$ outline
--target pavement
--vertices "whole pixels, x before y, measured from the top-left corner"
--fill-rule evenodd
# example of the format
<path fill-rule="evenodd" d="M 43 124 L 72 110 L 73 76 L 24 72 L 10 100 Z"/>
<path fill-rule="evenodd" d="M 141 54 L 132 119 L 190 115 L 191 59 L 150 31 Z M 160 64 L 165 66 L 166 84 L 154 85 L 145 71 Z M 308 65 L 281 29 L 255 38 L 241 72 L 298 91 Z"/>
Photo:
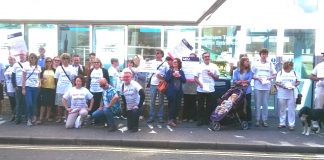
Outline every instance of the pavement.
<path fill-rule="evenodd" d="M 222 126 L 221 131 L 213 131 L 206 125 L 197 127 L 195 123 L 183 122 L 174 127 L 170 127 L 165 124 L 160 125 L 159 123 L 148 126 L 144 120 L 140 121 L 140 131 L 135 133 L 127 131 L 126 120 L 118 120 L 118 130 L 115 132 L 108 132 L 106 127 L 102 125 L 97 126 L 87 125 L 80 129 L 65 129 L 64 125 L 53 122 L 47 122 L 41 125 L 36 125 L 29 128 L 25 123 L 17 125 L 12 122 L 8 122 L 10 118 L 9 116 L 1 116 L 0 121 L 0 144 L 26 144 L 49 145 L 106 145 L 126 147 L 140 147 L 157 148 L 180 149 L 207 149 L 251 151 L 270 152 L 308 153 L 324 153 L 324 132 L 318 134 L 312 133 L 308 136 L 302 135 L 302 128 L 299 121 L 296 122 L 296 127 L 294 131 L 289 131 L 287 128 L 283 129 L 277 129 L 278 120 L 274 117 L 270 117 L 269 122 L 269 127 L 252 127 L 247 130 L 241 130 L 239 126 L 233 124 Z"/>

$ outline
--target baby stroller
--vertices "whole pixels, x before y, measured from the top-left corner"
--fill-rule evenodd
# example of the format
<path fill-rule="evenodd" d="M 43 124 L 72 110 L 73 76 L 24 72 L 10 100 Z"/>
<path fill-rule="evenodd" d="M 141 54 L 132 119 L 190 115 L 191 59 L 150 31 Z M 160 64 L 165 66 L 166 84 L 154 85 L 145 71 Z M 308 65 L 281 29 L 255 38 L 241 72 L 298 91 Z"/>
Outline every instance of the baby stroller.
<path fill-rule="evenodd" d="M 239 123 L 242 129 L 244 130 L 248 129 L 248 124 L 246 121 L 242 121 L 241 119 L 244 115 L 245 118 L 246 114 L 244 112 L 244 108 L 242 104 L 244 104 L 245 94 L 242 87 L 238 86 L 237 86 L 228 90 L 218 101 L 219 104 L 212 113 L 210 117 L 211 123 L 211 129 L 215 131 L 219 131 L 221 128 L 221 124 L 231 122 L 235 120 Z M 241 114 L 241 118 L 240 117 Z"/>

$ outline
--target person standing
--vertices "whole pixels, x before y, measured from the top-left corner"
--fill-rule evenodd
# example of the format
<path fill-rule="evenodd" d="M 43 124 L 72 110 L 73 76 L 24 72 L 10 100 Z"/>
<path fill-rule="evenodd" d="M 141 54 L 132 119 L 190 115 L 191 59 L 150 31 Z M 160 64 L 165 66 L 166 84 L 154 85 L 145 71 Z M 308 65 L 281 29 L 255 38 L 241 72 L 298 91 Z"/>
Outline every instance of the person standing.
<path fill-rule="evenodd" d="M 160 81 L 163 80 L 164 80 L 164 76 L 167 65 L 162 61 L 163 56 L 164 58 L 164 53 L 162 50 L 158 49 L 155 53 L 156 53 L 156 59 L 151 62 L 157 66 L 156 72 L 152 73 L 149 83 L 150 83 L 150 103 L 149 118 L 147 122 L 148 123 L 153 123 L 155 119 L 156 114 L 155 109 L 155 105 L 157 95 L 159 97 L 158 110 L 158 115 L 159 123 L 163 123 L 164 121 L 164 94 L 159 92 L 158 93 L 157 87 Z"/>
<path fill-rule="evenodd" d="M 308 77 L 316 83 L 316 85 L 314 93 L 314 108 L 312 109 L 319 110 L 323 110 L 324 108 L 324 71 L 324 53 L 320 53 L 323 55 L 322 60 L 320 63 L 318 63 L 312 71 L 310 76 Z M 315 123 L 318 118 L 318 116 L 317 114 L 313 117 L 315 118 L 313 122 L 312 121 L 313 126 L 317 127 L 319 125 Z"/>
<path fill-rule="evenodd" d="M 22 120 L 22 115 L 24 114 L 25 108 L 24 110 L 25 104 L 25 98 L 22 94 L 22 82 L 23 66 L 27 63 L 26 60 L 26 53 L 22 53 L 18 55 L 20 59 L 18 63 L 17 61 L 13 66 L 12 82 L 14 89 L 15 87 L 16 99 L 16 110 L 15 108 L 16 114 L 16 118 L 15 122 L 16 124 L 20 124 Z"/>
<path fill-rule="evenodd" d="M 62 65 L 57 67 L 55 71 L 54 77 L 56 82 L 56 88 L 55 105 L 57 105 L 57 118 L 56 122 L 58 123 L 62 122 L 63 110 L 64 105 L 63 104 L 62 98 L 65 92 L 66 93 L 73 85 L 73 80 L 76 75 L 77 77 L 77 73 L 76 73 L 74 68 L 69 64 L 70 62 L 70 55 L 67 53 L 63 53 L 60 58 L 61 58 Z"/>
<path fill-rule="evenodd" d="M 80 64 L 80 56 L 78 54 L 74 54 L 76 55 L 73 55 L 72 60 L 72 65 L 73 67 L 76 71 L 77 75 L 85 76 L 85 68 L 84 66 Z"/>
<path fill-rule="evenodd" d="M 104 90 L 103 91 L 101 102 L 99 107 L 96 111 L 92 113 L 92 118 L 94 119 L 98 119 L 102 117 L 105 117 L 106 122 L 108 125 L 109 126 L 108 131 L 111 132 L 116 131 L 117 129 L 116 124 L 115 126 L 114 116 L 121 108 L 120 102 L 119 100 L 119 96 L 115 88 L 111 86 L 105 78 L 100 78 L 99 83 L 100 83 L 100 87 Z"/>
<path fill-rule="evenodd" d="M 100 86 L 100 78 L 105 78 L 108 82 L 109 80 L 109 76 L 108 71 L 104 68 L 102 66 L 101 62 L 99 58 L 95 58 L 95 59 L 93 62 L 94 66 L 91 70 L 87 81 L 87 87 L 93 95 L 94 101 L 94 106 L 90 112 L 88 113 L 92 114 L 95 110 L 96 111 L 100 105 L 100 103 L 102 96 L 103 89 Z"/>
<path fill-rule="evenodd" d="M 71 88 L 68 89 L 64 94 L 62 100 L 62 102 L 68 114 L 66 122 L 66 128 L 80 128 L 83 121 L 87 116 L 88 115 L 88 111 L 92 110 L 94 99 L 93 101 L 93 96 L 90 92 L 89 90 L 84 87 L 83 87 L 85 83 L 84 78 L 81 76 L 76 76 L 73 82 L 74 82 L 75 86 Z M 77 122 L 77 119 L 79 115 L 80 117 L 79 122 Z M 89 106 L 88 107 L 87 101 L 88 101 L 90 100 Z M 70 101 L 70 104 L 67 102 Z"/>
<path fill-rule="evenodd" d="M 256 61 L 252 68 L 254 83 L 254 95 L 255 99 L 256 115 L 256 127 L 260 126 L 260 119 L 262 119 L 262 124 L 264 127 L 268 127 L 268 103 L 271 85 L 271 81 L 276 77 L 276 73 L 275 66 L 269 61 L 267 61 L 268 54 L 268 50 L 266 49 L 262 49 L 259 51 L 260 61 Z M 262 109 L 261 111 L 261 107 L 262 105 Z"/>
<path fill-rule="evenodd" d="M 137 132 L 138 130 L 139 124 L 139 120 L 140 108 L 144 106 L 143 105 L 145 98 L 145 94 L 143 89 L 139 83 L 133 80 L 132 79 L 132 71 L 128 69 L 125 69 L 122 74 L 124 83 L 122 85 L 122 90 L 121 90 L 123 97 L 123 103 L 126 105 L 127 123 L 128 130 L 132 132 Z"/>
<path fill-rule="evenodd" d="M 293 62 L 284 62 L 283 65 L 283 70 L 279 71 L 276 77 L 276 86 L 278 87 L 277 96 L 279 104 L 279 123 L 278 128 L 285 128 L 286 124 L 286 111 L 288 107 L 288 122 L 289 130 L 294 130 L 295 122 L 296 99 L 295 92 L 296 87 L 300 84 L 299 78 L 298 78 L 296 73 L 293 69 Z"/>
<path fill-rule="evenodd" d="M 35 123 L 37 118 L 36 117 L 35 112 L 37 108 L 39 92 L 40 84 L 40 74 L 42 71 L 41 67 L 37 64 L 37 58 L 36 54 L 32 53 L 28 56 L 29 61 L 23 66 L 22 83 L 22 93 L 25 97 L 26 105 L 27 125 L 27 126 L 31 126 Z"/>
<path fill-rule="evenodd" d="M 38 60 L 37 64 L 42 68 L 46 67 L 45 66 L 45 53 L 46 51 L 44 47 L 40 47 L 38 50 L 39 53 Z"/>
<path fill-rule="evenodd" d="M 48 56 L 45 60 L 45 67 L 40 76 L 41 80 L 41 84 L 40 97 L 39 95 L 40 101 L 40 106 L 41 104 L 39 119 L 37 122 L 37 124 L 42 124 L 44 120 L 44 118 L 45 116 L 47 121 L 52 121 L 51 117 L 50 119 L 51 113 L 51 112 L 54 106 L 55 96 L 55 88 L 56 88 L 54 76 L 55 74 L 55 69 L 52 68 L 52 64 L 53 60 L 49 57 Z"/>
<path fill-rule="evenodd" d="M 198 67 L 198 68 L 194 78 L 198 86 L 197 87 L 198 108 L 197 113 L 197 126 L 200 126 L 204 124 L 209 124 L 210 120 L 209 118 L 212 112 L 214 107 L 213 108 L 213 103 L 215 96 L 215 82 L 219 77 L 220 73 L 218 68 L 217 65 L 210 62 L 210 52 L 206 52 L 202 54 L 203 63 Z"/>
<path fill-rule="evenodd" d="M 182 66 L 182 62 L 179 58 L 175 58 L 173 61 L 172 67 L 168 70 L 166 74 L 165 79 L 168 84 L 167 90 L 166 94 L 168 99 L 169 113 L 168 119 L 169 117 L 168 125 L 175 127 L 176 125 L 176 118 L 178 114 L 179 109 L 181 105 L 181 102 L 183 94 L 182 84 L 186 82 L 186 78 L 184 74 L 183 70 L 181 70 Z"/>
<path fill-rule="evenodd" d="M 5 81 L 4 74 L 4 69 L 5 69 L 2 63 L 0 63 L 0 116 L 2 113 L 2 102 L 4 98 L 3 91 L 4 91 L 3 89 L 3 85 Z"/>
<path fill-rule="evenodd" d="M 13 66 L 15 63 L 16 62 L 15 57 L 11 56 L 8 57 L 9 65 L 9 66 L 5 68 L 4 76 L 5 80 L 5 91 L 7 95 L 9 98 L 10 108 L 11 106 L 12 117 L 10 121 L 15 121 L 16 114 L 15 111 L 16 103 L 15 96 L 16 96 L 15 92 L 15 88 L 13 87 L 12 78 L 12 74 L 14 69 Z"/>
<path fill-rule="evenodd" d="M 251 85 L 251 81 L 253 77 L 253 74 L 251 70 L 250 62 L 248 57 L 242 56 L 244 57 L 240 58 L 238 65 L 238 68 L 234 70 L 233 75 L 233 83 L 244 88 L 245 96 L 245 105 L 243 104 L 246 108 L 246 114 L 245 119 L 248 123 L 249 127 L 251 127 L 252 122 L 251 95 L 252 90 Z"/>
<path fill-rule="evenodd" d="M 194 79 L 186 79 L 186 83 L 183 84 L 183 88 L 184 96 L 183 94 L 184 101 L 182 115 L 182 119 L 185 123 L 187 121 L 192 122 L 196 120 L 198 118 L 196 117 L 197 111 L 197 93 L 196 88 L 197 90 L 197 84 L 196 84 Z M 197 55 L 195 53 L 191 53 L 189 57 L 197 58 L 198 59 Z M 188 78 L 187 76 L 186 78 Z"/>

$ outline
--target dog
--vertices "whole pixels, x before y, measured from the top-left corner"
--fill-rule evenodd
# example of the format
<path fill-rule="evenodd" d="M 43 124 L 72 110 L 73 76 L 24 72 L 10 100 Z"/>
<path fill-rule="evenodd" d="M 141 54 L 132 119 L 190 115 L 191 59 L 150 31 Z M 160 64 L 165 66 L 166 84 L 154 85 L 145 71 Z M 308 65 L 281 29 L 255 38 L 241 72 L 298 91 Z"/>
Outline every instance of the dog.
<path fill-rule="evenodd" d="M 324 123 L 324 110 L 322 109 L 312 109 L 309 107 L 305 106 L 301 108 L 298 114 L 303 126 L 303 130 L 302 134 L 306 135 L 307 136 L 309 135 L 311 130 L 315 132 L 316 133 L 320 133 L 320 130 L 322 127 L 321 123 Z"/>

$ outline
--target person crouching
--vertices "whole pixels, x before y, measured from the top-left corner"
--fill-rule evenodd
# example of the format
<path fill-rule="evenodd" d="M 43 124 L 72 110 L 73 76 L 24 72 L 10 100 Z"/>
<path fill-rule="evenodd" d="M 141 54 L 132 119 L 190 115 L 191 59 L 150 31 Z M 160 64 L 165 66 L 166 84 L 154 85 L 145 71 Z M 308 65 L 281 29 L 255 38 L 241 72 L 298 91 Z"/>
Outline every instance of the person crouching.
<path fill-rule="evenodd" d="M 92 109 L 94 100 L 93 96 L 87 88 L 83 87 L 84 85 L 84 81 L 83 77 L 79 76 L 77 76 L 74 80 L 75 86 L 71 88 L 63 95 L 63 99 L 62 99 L 64 106 L 68 113 L 67 119 L 66 122 L 66 128 L 80 128 L 83 120 L 87 117 L 89 111 Z M 90 104 L 88 108 L 87 101 L 90 100 Z M 68 102 L 69 100 L 70 104 Z"/>

